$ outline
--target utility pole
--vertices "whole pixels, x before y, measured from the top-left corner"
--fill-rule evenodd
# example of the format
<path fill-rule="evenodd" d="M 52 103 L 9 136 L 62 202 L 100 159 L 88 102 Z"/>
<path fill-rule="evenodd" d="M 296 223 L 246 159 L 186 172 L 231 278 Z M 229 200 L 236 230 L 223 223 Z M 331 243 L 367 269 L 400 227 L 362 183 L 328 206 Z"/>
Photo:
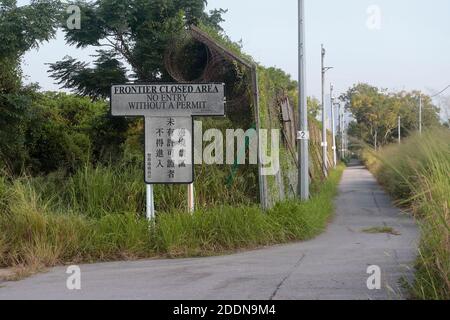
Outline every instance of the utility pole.
<path fill-rule="evenodd" d="M 398 143 L 401 144 L 401 116 L 399 116 L 398 119 Z"/>
<path fill-rule="evenodd" d="M 326 115 L 325 108 L 325 92 L 324 94 L 325 86 L 325 72 L 332 68 L 330 67 L 325 67 L 324 65 L 324 61 L 326 53 L 326 51 L 324 48 L 323 43 L 321 46 L 321 62 L 322 84 L 322 89 L 321 87 L 322 95 L 322 127 L 323 125 L 322 132 L 322 144 L 323 152 L 322 156 L 323 166 L 323 172 L 326 178 L 328 176 L 327 151 L 328 147 L 327 140 Z"/>
<path fill-rule="evenodd" d="M 333 144 L 332 148 L 333 152 L 333 163 L 335 169 L 337 167 L 337 163 L 336 144 L 336 137 L 335 118 L 334 107 L 333 89 L 333 85 L 330 86 L 331 108 L 331 116 L 332 122 L 331 120 L 332 132 L 332 140 Z"/>
<path fill-rule="evenodd" d="M 347 158 L 348 147 L 347 134 L 347 130 L 346 128 L 347 124 L 345 118 L 343 123 L 344 125 L 343 129 L 344 143 L 344 158 Z"/>
<path fill-rule="evenodd" d="M 298 146 L 299 167 L 298 174 L 298 194 L 301 200 L 306 201 L 310 198 L 309 185 L 309 139 L 308 116 L 307 106 L 306 85 L 306 71 L 305 38 L 305 11 L 304 0 L 298 0 L 299 31 L 298 29 L 299 37 L 299 87 L 298 91 L 299 97 L 298 101 L 299 113 L 299 119 Z"/>
<path fill-rule="evenodd" d="M 343 125 L 342 130 L 342 149 L 343 159 L 345 159 L 345 120 L 343 120 L 342 125 Z"/>
<path fill-rule="evenodd" d="M 419 101 L 419 133 L 422 134 L 422 119 L 423 121 L 422 116 L 422 95 L 420 92 Z"/>
<path fill-rule="evenodd" d="M 341 152 L 340 150 L 341 159 L 344 160 L 344 141 L 343 126 L 344 116 L 344 112 L 341 105 L 339 105 L 339 116 L 340 114 L 339 122 L 339 126 L 341 142 Z"/>

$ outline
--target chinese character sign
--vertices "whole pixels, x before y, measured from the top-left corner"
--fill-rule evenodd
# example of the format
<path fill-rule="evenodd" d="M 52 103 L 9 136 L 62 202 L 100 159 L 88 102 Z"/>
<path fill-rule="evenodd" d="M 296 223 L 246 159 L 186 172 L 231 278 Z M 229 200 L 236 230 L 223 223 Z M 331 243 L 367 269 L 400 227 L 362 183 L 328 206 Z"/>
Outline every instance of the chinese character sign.
<path fill-rule="evenodd" d="M 145 119 L 145 128 L 146 132 L 145 143 L 145 148 L 146 152 L 145 159 L 145 182 L 151 184 L 175 184 L 192 183 L 194 179 L 193 176 L 194 169 L 193 164 L 193 121 L 191 117 L 176 117 L 169 116 L 165 117 L 154 117 Z"/>

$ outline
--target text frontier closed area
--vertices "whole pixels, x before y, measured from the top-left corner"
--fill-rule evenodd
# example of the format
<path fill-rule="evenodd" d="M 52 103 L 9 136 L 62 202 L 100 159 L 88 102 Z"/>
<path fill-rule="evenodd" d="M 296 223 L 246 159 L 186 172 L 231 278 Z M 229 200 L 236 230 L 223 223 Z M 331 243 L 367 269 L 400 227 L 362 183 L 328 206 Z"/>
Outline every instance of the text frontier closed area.
<path fill-rule="evenodd" d="M 165 116 L 169 114 L 181 116 L 189 116 L 214 115 L 223 116 L 224 100 L 224 84 L 168 84 L 136 85 L 131 84 L 113 86 L 111 90 L 111 110 L 113 115 L 120 116 Z"/>

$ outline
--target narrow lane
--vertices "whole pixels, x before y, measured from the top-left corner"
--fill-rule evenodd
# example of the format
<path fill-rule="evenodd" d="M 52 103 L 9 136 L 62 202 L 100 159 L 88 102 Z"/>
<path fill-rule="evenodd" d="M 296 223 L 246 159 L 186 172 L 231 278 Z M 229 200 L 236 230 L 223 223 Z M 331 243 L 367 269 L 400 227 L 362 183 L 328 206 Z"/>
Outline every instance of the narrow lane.
<path fill-rule="evenodd" d="M 220 257 L 190 259 L 105 263 L 81 266 L 82 289 L 78 291 L 69 291 L 66 287 L 67 276 L 63 267 L 54 268 L 47 273 L 36 275 L 18 282 L 8 282 L 0 284 L 0 299 L 198 299 L 202 300 L 229 299 L 397 299 L 406 298 L 400 283 L 402 278 L 411 280 L 412 268 L 417 252 L 418 231 L 413 220 L 398 209 L 393 207 L 389 198 L 377 184 L 373 176 L 362 166 L 354 164 L 345 171 L 340 187 L 340 193 L 336 201 L 336 214 L 327 231 L 315 239 L 308 242 L 285 245 Z M 367 268 L 373 265 L 379 266 L 382 273 L 382 290 L 369 290 L 367 286 Z M 363 229 L 382 226 L 391 227 L 400 235 L 363 233 Z"/>

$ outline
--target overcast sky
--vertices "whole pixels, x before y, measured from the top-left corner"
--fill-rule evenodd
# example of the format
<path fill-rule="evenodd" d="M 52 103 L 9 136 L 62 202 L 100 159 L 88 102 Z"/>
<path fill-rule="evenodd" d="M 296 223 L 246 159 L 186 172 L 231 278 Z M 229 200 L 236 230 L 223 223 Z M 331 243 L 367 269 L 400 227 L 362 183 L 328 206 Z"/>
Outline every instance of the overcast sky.
<path fill-rule="evenodd" d="M 436 92 L 450 84 L 450 0 L 416 0 L 305 0 L 306 5 L 307 45 L 307 87 L 308 95 L 320 96 L 320 44 L 324 44 L 327 50 L 326 65 L 335 67 L 327 75 L 327 80 L 334 83 L 338 94 L 357 82 L 365 82 L 392 90 L 419 89 L 429 93 Z M 277 66 L 297 78 L 297 1 L 293 0 L 275 1 L 271 0 L 209 0 L 208 9 L 221 8 L 228 9 L 223 27 L 232 40 L 243 40 L 244 50 L 265 66 Z M 57 39 L 43 45 L 40 50 L 27 53 L 24 60 L 24 70 L 30 81 L 39 83 L 43 89 L 54 90 L 58 88 L 48 76 L 46 63 L 56 61 L 67 55 L 86 59 L 93 51 L 76 49 L 65 45 L 63 35 L 59 33 Z M 28 3 L 28 0 L 19 0 L 20 4 Z"/>

